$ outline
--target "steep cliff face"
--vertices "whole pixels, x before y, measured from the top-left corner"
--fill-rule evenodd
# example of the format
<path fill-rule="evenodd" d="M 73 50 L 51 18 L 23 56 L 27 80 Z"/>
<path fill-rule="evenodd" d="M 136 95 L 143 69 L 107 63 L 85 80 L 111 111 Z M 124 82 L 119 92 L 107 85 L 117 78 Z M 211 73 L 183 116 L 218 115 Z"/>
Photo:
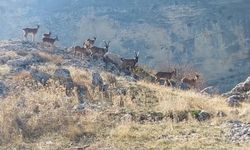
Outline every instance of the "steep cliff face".
<path fill-rule="evenodd" d="M 158 69 L 159 64 L 191 64 L 204 74 L 208 85 L 217 85 L 222 92 L 228 90 L 240 81 L 246 78 L 250 73 L 250 30 L 249 26 L 250 22 L 250 1 L 246 0 L 212 0 L 208 1 L 192 0 L 188 1 L 182 0 L 169 1 L 161 0 L 144 0 L 143 2 L 139 0 L 108 0 L 104 1 L 100 0 L 77 0 L 71 1 L 63 0 L 50 2 L 49 0 L 40 1 L 36 0 L 28 0 L 24 2 L 20 0 L 10 1 L 5 0 L 0 3 L 0 26 L 0 38 L 4 39 L 9 38 L 20 38 L 22 34 L 20 29 L 25 26 L 31 26 L 37 24 L 42 25 L 40 34 L 49 30 L 60 37 L 60 43 L 66 46 L 70 46 L 74 44 L 81 44 L 84 39 L 91 37 L 95 35 L 98 39 L 96 44 L 101 45 L 103 39 L 112 40 L 111 50 L 127 57 L 132 57 L 134 49 L 141 50 L 141 54 L 140 63 L 144 63 Z"/>

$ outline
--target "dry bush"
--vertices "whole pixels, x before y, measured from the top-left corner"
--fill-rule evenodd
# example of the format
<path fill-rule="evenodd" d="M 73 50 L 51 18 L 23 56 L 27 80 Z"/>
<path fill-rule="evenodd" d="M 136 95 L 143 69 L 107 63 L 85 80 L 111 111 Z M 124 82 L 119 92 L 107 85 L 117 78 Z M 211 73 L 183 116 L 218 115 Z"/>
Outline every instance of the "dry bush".
<path fill-rule="evenodd" d="M 117 85 L 117 80 L 115 76 L 115 75 L 108 73 L 107 76 L 107 81 L 111 86 L 116 87 Z"/>
<path fill-rule="evenodd" d="M 29 71 L 23 70 L 25 71 L 22 71 L 13 76 L 12 79 L 14 81 L 18 81 L 31 80 L 32 78 L 32 77 Z"/>
<path fill-rule="evenodd" d="M 42 58 L 47 61 L 52 62 L 55 64 L 60 64 L 64 61 L 63 60 L 62 56 L 54 55 L 51 54 L 47 52 L 39 52 L 38 55 Z"/>

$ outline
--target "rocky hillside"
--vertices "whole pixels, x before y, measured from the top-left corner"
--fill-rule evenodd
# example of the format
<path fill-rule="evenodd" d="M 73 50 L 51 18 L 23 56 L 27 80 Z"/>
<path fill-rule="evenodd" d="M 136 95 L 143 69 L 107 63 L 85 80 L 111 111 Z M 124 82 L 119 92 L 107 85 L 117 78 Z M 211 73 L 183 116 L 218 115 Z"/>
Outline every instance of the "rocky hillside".
<path fill-rule="evenodd" d="M 197 0 L 153 0 L 144 0 L 143 3 L 138 0 L 80 0 L 60 0 L 60 3 L 48 0 L 25 0 L 17 0 L 13 1 L 7 0 L 3 0 L 0 4 L 0 39 L 10 39 L 21 38 L 22 33 L 21 29 L 28 26 L 41 25 L 40 34 L 50 31 L 59 36 L 60 42 L 63 46 L 81 45 L 83 40 L 97 35 L 97 44 L 102 45 L 102 39 L 111 40 L 111 51 L 115 52 L 125 57 L 132 57 L 134 49 L 141 51 L 140 63 L 148 65 L 158 70 L 165 69 L 160 66 L 172 64 L 190 64 L 205 75 L 207 85 L 216 85 L 223 92 L 227 91 L 235 85 L 246 78 L 250 73 L 250 39 L 250 32 L 249 28 L 250 20 L 249 16 L 250 10 L 250 4 L 249 0 L 211 0 L 207 1 Z"/>
<path fill-rule="evenodd" d="M 138 80 L 121 72 L 112 64 L 107 64 L 101 59 L 94 59 L 87 57 L 81 59 L 74 57 L 71 49 L 56 47 L 47 47 L 43 44 L 24 41 L 9 41 L 0 41 L 0 145 L 0 149 L 73 149 L 86 149 L 90 150 L 101 149 L 182 149 L 248 149 L 250 141 L 250 126 L 249 80 L 243 82 L 238 90 L 231 90 L 232 94 L 224 94 L 224 97 L 205 91 L 201 93 L 196 91 L 183 91 L 179 89 L 162 86 L 143 80 Z M 234 96 L 244 96 L 238 101 L 226 97 Z"/>

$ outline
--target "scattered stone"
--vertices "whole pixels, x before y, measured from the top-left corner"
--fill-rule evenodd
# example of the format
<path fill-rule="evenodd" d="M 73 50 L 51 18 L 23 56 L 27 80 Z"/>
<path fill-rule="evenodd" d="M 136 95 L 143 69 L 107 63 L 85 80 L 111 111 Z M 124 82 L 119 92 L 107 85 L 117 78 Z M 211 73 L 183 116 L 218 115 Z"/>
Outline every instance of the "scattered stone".
<path fill-rule="evenodd" d="M 23 98 L 22 98 L 18 101 L 17 102 L 16 106 L 19 107 L 23 108 L 26 107 L 26 100 Z"/>
<path fill-rule="evenodd" d="M 10 59 L 11 61 L 11 57 L 9 56 L 0 56 L 0 65 L 6 64 Z"/>
<path fill-rule="evenodd" d="M 134 117 L 132 114 L 126 114 L 120 118 L 121 121 L 125 123 L 132 122 Z"/>
<path fill-rule="evenodd" d="M 225 135 L 227 139 L 228 140 L 234 142 L 249 142 L 250 140 L 250 124 L 248 123 L 243 123 L 239 121 L 235 120 L 237 121 L 229 121 L 227 125 L 229 128 L 229 130 L 227 130 Z"/>
<path fill-rule="evenodd" d="M 145 121 L 153 122 L 157 122 L 163 120 L 164 116 L 162 113 L 158 112 L 148 112 L 147 114 L 143 114 L 139 115 L 138 119 L 137 120 L 142 123 L 147 122 Z"/>
<path fill-rule="evenodd" d="M 199 121 L 205 121 L 211 118 L 211 114 L 203 110 L 198 114 L 197 119 Z"/>
<path fill-rule="evenodd" d="M 127 93 L 127 89 L 125 88 L 117 88 L 116 91 L 116 93 L 120 95 L 124 95 L 124 97 Z"/>
<path fill-rule="evenodd" d="M 83 103 L 79 104 L 73 107 L 75 108 L 73 108 L 74 112 L 75 112 L 79 113 L 84 112 L 84 111 L 86 107 L 86 103 Z"/>

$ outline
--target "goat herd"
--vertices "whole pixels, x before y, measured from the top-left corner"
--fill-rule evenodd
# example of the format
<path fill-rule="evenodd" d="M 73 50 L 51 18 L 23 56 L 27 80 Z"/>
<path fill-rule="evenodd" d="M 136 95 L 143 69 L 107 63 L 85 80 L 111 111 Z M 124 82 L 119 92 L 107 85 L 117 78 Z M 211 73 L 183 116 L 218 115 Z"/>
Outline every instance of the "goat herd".
<path fill-rule="evenodd" d="M 110 45 L 110 41 L 106 42 L 105 40 L 104 43 L 105 47 L 103 48 L 99 48 L 101 47 L 94 46 L 96 40 L 96 36 L 92 39 L 88 39 L 83 43 L 83 47 L 79 46 L 76 46 L 72 49 L 74 49 L 74 54 L 75 58 L 79 53 L 82 60 L 83 56 L 91 56 L 97 58 L 105 58 L 103 59 L 112 63 L 121 68 L 130 70 L 134 68 L 138 62 L 139 58 L 139 52 L 135 52 L 135 58 L 131 59 L 122 58 L 118 55 L 112 53 L 108 53 L 108 50 Z M 164 79 L 165 83 L 165 85 L 167 81 L 171 86 L 171 84 L 170 80 L 177 75 L 177 72 L 175 68 L 172 72 L 158 72 L 154 75 L 156 83 L 157 82 L 158 82 L 162 79 Z M 29 34 L 32 36 L 32 41 L 36 40 L 35 39 L 36 34 L 38 33 L 39 26 L 38 24 L 36 28 L 25 28 L 23 29 L 24 33 L 24 36 L 27 40 Z M 183 77 L 181 80 L 182 83 L 184 83 L 190 87 L 195 87 L 196 83 L 199 78 L 199 74 L 196 74 L 193 78 Z M 58 37 L 52 38 L 51 36 L 52 32 L 47 33 L 43 34 L 43 40 L 42 38 L 43 43 L 47 43 L 51 45 L 54 45 L 55 41 L 59 41 Z"/>

